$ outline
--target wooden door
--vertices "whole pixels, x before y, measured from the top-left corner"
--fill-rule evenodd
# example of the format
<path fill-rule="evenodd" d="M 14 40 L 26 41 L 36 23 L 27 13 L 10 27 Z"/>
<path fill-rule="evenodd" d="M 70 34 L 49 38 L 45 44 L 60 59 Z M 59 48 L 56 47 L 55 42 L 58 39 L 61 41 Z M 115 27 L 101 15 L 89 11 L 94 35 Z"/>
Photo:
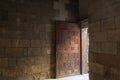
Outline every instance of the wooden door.
<path fill-rule="evenodd" d="M 80 74 L 80 30 L 79 26 L 75 23 L 61 22 L 59 23 L 57 23 L 56 28 L 56 77 L 60 77 L 73 75 Z"/>

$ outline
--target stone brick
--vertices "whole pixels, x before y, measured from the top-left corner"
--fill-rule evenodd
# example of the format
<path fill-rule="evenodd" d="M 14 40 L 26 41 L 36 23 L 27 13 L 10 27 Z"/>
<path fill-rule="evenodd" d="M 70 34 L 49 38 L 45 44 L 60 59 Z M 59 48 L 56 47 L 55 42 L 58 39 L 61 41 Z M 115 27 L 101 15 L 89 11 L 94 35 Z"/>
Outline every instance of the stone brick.
<path fill-rule="evenodd" d="M 117 55 L 119 55 L 120 49 L 120 42 L 118 42 L 117 45 Z"/>
<path fill-rule="evenodd" d="M 20 39 L 30 39 L 35 40 L 40 38 L 39 33 L 40 32 L 35 32 L 27 31 L 23 31 L 20 35 Z"/>
<path fill-rule="evenodd" d="M 41 61 L 42 63 L 41 57 L 35 57 L 35 63 L 36 65 L 40 65 L 41 67 Z"/>
<path fill-rule="evenodd" d="M 112 39 L 113 37 L 114 39 L 114 41 L 119 42 L 120 40 L 119 33 L 120 35 L 120 30 L 114 30 L 113 34 L 109 34 L 109 35 L 113 35 Z M 115 38 L 115 36 L 116 36 L 116 37 Z"/>
<path fill-rule="evenodd" d="M 115 21 L 116 29 L 120 29 L 120 16 L 116 16 L 118 17 L 115 17 Z"/>
<path fill-rule="evenodd" d="M 115 18 L 113 16 L 112 18 L 108 18 L 101 21 L 101 29 L 102 31 L 111 30 L 115 30 Z"/>
<path fill-rule="evenodd" d="M 11 40 L 11 47 L 30 47 L 30 41 L 28 40 L 21 40 L 17 39 L 19 40 Z"/>
<path fill-rule="evenodd" d="M 18 59 L 17 60 L 17 65 L 20 66 L 30 66 L 35 65 L 35 61 L 36 62 L 34 57 L 23 57 Z"/>
<path fill-rule="evenodd" d="M 40 32 L 40 40 L 45 40 L 46 37 L 43 35 L 46 35 L 46 32 Z"/>
<path fill-rule="evenodd" d="M 98 54 L 92 53 L 94 54 L 95 62 L 103 65 L 109 68 L 112 67 L 119 68 L 119 64 L 118 59 L 119 61 L 119 57 L 120 56 L 111 54 L 97 53 Z M 113 62 L 113 60 L 114 60 L 114 61 Z"/>
<path fill-rule="evenodd" d="M 54 9 L 62 10 L 61 9 L 63 10 L 65 7 L 64 3 L 59 2 L 55 1 L 57 2 L 54 2 Z"/>
<path fill-rule="evenodd" d="M 31 40 L 31 47 L 42 47 L 42 43 L 43 44 L 41 40 Z"/>
<path fill-rule="evenodd" d="M 23 31 L 8 31 L 4 33 L 3 36 L 4 39 L 18 39 L 22 36 L 20 36 L 22 32 Z"/>
<path fill-rule="evenodd" d="M 48 51 L 49 51 L 49 49 L 44 47 L 40 49 L 42 50 L 42 56 L 46 56 Z"/>
<path fill-rule="evenodd" d="M 45 26 L 45 30 L 46 32 L 50 32 L 54 31 L 53 25 L 49 24 L 46 24 Z"/>
<path fill-rule="evenodd" d="M 27 75 L 25 76 L 24 74 L 23 76 L 19 76 L 15 79 L 18 80 L 33 80 L 33 76 L 31 75 Z"/>
<path fill-rule="evenodd" d="M 120 1 L 118 0 L 104 0 L 104 4 L 105 2 L 104 6 L 106 4 L 107 7 L 109 3 L 110 6 L 111 5 L 115 5 L 116 3 L 120 3 Z"/>
<path fill-rule="evenodd" d="M 97 22 L 89 24 L 89 28 L 88 29 L 90 33 L 95 32 L 100 32 L 101 30 L 100 26 L 100 22 Z"/>
<path fill-rule="evenodd" d="M 89 72 L 89 79 L 94 80 L 94 74 L 91 72 Z"/>
<path fill-rule="evenodd" d="M 45 24 L 40 24 L 39 26 L 40 30 L 39 28 L 40 32 L 45 32 L 46 28 L 45 30 Z"/>
<path fill-rule="evenodd" d="M 62 3 L 69 4 L 70 2 L 70 0 L 58 0 Z"/>
<path fill-rule="evenodd" d="M 8 58 L 8 65 L 9 67 L 13 67 L 17 65 L 17 59 L 15 58 Z"/>
<path fill-rule="evenodd" d="M 7 57 L 7 55 L 5 53 L 5 49 L 4 48 L 0 48 L 0 57 Z"/>
<path fill-rule="evenodd" d="M 28 48 L 28 56 L 40 56 L 42 53 L 41 48 Z"/>
<path fill-rule="evenodd" d="M 105 79 L 104 76 L 100 76 L 99 74 L 92 73 L 92 80 L 104 80 Z M 91 79 L 91 78 L 90 77 L 90 79 Z"/>
<path fill-rule="evenodd" d="M 61 11 L 60 12 L 60 18 L 65 20 L 68 16 L 68 12 L 65 10 Z"/>
<path fill-rule="evenodd" d="M 22 57 L 23 55 L 23 49 L 21 48 L 6 48 L 5 53 L 8 55 L 6 56 L 13 57 Z"/>
<path fill-rule="evenodd" d="M 40 79 L 43 80 L 47 78 L 47 73 L 41 73 L 41 75 Z"/>
<path fill-rule="evenodd" d="M 17 59 L 17 66 L 23 66 L 27 65 L 26 62 L 26 58 L 22 58 L 24 57 Z"/>
<path fill-rule="evenodd" d="M 36 33 L 34 30 L 30 31 L 29 30 L 27 31 L 22 31 L 20 35 L 20 38 L 17 39 L 26 40 L 35 39 L 37 38 L 35 37 L 40 38 L 38 37 L 39 33 L 39 32 L 36 31 Z M 34 35 L 34 36 L 33 37 L 33 35 Z"/>
<path fill-rule="evenodd" d="M 30 47 L 30 41 L 28 40 L 20 40 L 19 43 L 19 47 Z"/>
<path fill-rule="evenodd" d="M 63 10 L 59 12 L 59 16 L 54 17 L 54 19 L 59 21 L 60 20 L 64 21 L 68 19 L 69 21 L 69 16 L 67 11 L 64 10 L 63 12 Z"/>
<path fill-rule="evenodd" d="M 119 76 L 120 74 L 119 75 L 120 71 L 119 70 L 115 68 L 111 68 L 110 71 L 112 79 L 117 80 L 119 80 L 120 78 Z"/>
<path fill-rule="evenodd" d="M 24 48 L 23 51 L 24 56 L 28 56 L 28 48 Z"/>
<path fill-rule="evenodd" d="M 90 43 L 90 48 L 88 49 L 92 52 L 99 53 L 101 53 L 101 49 L 102 47 L 101 43 L 97 43 L 96 41 L 96 43 L 94 42 L 95 43 Z"/>
<path fill-rule="evenodd" d="M 10 47 L 10 40 L 8 39 L 0 39 L 0 47 Z"/>
<path fill-rule="evenodd" d="M 107 32 L 95 32 L 97 33 L 92 33 L 90 36 L 90 41 L 93 40 L 91 41 L 99 42 L 103 42 L 107 41 Z"/>
<path fill-rule="evenodd" d="M 51 42 L 53 35 L 52 37 L 52 32 L 47 32 L 45 35 L 46 39 L 45 37 L 45 40 L 50 40 Z"/>
<path fill-rule="evenodd" d="M 3 80 L 8 80 L 8 78 L 1 76 L 0 75 L 0 79 Z"/>
<path fill-rule="evenodd" d="M 113 42 L 113 43 L 108 42 L 106 43 L 102 43 L 101 53 L 109 54 L 113 54 L 116 55 L 117 53 L 117 43 Z"/>
<path fill-rule="evenodd" d="M 119 34 L 120 34 L 120 30 L 111 30 L 107 32 L 107 40 L 109 41 L 116 42 L 120 41 Z"/>
<path fill-rule="evenodd" d="M 41 72 L 47 72 L 49 68 L 47 67 L 49 67 L 48 64 L 46 57 L 47 58 L 46 56 L 42 56 L 41 59 L 41 68 L 42 68 Z M 42 62 L 43 61 L 45 62 Z"/>
<path fill-rule="evenodd" d="M 94 52 L 89 51 L 90 55 L 89 53 L 89 59 L 90 63 L 93 62 L 95 62 L 96 58 Z"/>
<path fill-rule="evenodd" d="M 8 58 L 0 58 L 0 68 L 3 68 L 8 67 Z"/>
<path fill-rule="evenodd" d="M 90 71 L 97 74 L 98 74 L 102 76 L 105 74 L 104 67 L 104 65 L 96 63 L 90 63 L 90 68 L 91 66 Z"/>

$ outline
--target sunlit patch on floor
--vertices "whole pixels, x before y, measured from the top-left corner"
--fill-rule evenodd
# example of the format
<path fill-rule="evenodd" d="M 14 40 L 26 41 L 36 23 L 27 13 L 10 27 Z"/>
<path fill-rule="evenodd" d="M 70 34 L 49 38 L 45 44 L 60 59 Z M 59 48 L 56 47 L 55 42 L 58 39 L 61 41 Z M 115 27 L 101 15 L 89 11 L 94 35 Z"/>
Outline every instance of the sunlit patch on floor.
<path fill-rule="evenodd" d="M 89 80 L 89 74 L 85 74 L 83 75 L 79 75 L 67 77 L 55 79 L 46 79 L 49 80 Z"/>

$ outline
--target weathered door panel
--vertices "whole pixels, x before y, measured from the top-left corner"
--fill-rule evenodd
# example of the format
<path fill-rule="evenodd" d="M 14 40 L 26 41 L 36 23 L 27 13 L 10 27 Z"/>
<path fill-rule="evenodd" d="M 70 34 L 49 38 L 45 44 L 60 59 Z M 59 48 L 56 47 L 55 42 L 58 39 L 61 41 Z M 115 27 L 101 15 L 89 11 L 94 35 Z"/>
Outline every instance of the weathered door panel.
<path fill-rule="evenodd" d="M 80 74 L 80 29 L 78 25 L 74 23 L 70 23 L 62 22 L 60 24 L 59 22 L 56 26 L 56 77 L 60 77 L 72 75 Z"/>

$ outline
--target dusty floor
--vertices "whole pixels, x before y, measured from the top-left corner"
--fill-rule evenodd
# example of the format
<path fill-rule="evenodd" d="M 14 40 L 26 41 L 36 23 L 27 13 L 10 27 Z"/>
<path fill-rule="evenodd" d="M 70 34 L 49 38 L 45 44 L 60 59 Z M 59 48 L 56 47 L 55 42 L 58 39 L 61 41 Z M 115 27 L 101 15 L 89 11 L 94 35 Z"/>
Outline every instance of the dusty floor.
<path fill-rule="evenodd" d="M 86 75 L 79 75 L 67 77 L 55 79 L 47 79 L 50 80 L 89 80 L 89 74 L 84 74 Z"/>

